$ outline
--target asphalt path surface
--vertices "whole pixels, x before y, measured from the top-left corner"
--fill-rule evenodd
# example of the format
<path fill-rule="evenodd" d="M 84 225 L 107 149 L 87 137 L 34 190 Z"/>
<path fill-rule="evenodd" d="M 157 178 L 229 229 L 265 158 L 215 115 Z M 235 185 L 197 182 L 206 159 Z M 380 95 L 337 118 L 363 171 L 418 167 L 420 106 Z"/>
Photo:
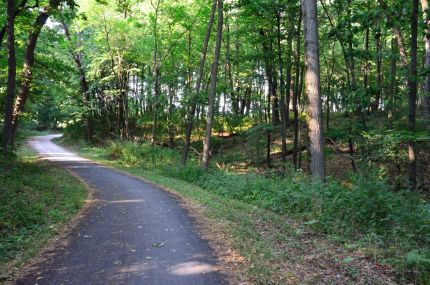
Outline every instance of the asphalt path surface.
<path fill-rule="evenodd" d="M 71 171 L 96 190 L 93 198 L 96 202 L 92 204 L 82 219 L 68 235 L 64 247 L 51 249 L 47 254 L 25 271 L 24 275 L 16 284 L 134 284 L 198 285 L 227 284 L 223 275 L 216 270 L 216 257 L 206 241 L 199 236 L 195 222 L 175 197 L 164 190 L 144 181 L 102 166 L 78 156 L 50 141 L 59 135 L 50 135 L 30 138 L 29 143 L 43 158 L 51 161 Z"/>

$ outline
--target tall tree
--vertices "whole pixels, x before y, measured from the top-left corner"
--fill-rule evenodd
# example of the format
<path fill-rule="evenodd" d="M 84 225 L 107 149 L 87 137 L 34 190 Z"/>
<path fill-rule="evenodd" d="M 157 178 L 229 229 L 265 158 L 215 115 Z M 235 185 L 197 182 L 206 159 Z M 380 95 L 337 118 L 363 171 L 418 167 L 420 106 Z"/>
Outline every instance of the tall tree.
<path fill-rule="evenodd" d="M 80 39 L 78 34 L 77 37 L 77 46 L 73 48 L 73 40 L 71 35 L 70 30 L 66 22 L 62 18 L 62 24 L 66 37 L 69 42 L 69 51 L 75 63 L 80 76 L 80 84 L 82 96 L 83 104 L 85 109 L 83 118 L 86 123 L 86 139 L 89 141 L 93 141 L 95 132 L 94 127 L 94 123 L 92 111 L 90 103 L 90 93 L 89 86 L 85 70 L 83 64 L 82 59 L 83 57 L 81 51 L 79 50 L 80 44 Z"/>
<path fill-rule="evenodd" d="M 410 66 L 408 82 L 409 93 L 408 102 L 408 128 L 411 133 L 415 132 L 416 118 L 416 111 L 417 89 L 417 38 L 418 12 L 419 0 L 411 0 L 412 5 L 411 22 L 411 35 L 410 44 L 411 48 L 410 53 Z M 417 166 L 416 157 L 415 143 L 412 138 L 408 142 L 408 157 L 409 179 L 409 185 L 411 189 L 415 189 L 417 184 L 416 175 Z"/>
<path fill-rule="evenodd" d="M 289 112 L 286 110 L 290 107 L 287 104 L 285 97 L 286 90 L 285 86 L 284 73 L 284 67 L 282 55 L 282 48 L 281 41 L 282 37 L 281 30 L 281 12 L 277 10 L 276 15 L 277 39 L 278 57 L 278 61 L 280 81 L 280 102 L 281 128 L 280 132 L 281 134 L 281 145 L 282 143 L 281 152 L 281 158 L 283 163 L 287 162 L 286 161 L 286 154 L 287 150 L 286 135 L 287 121 L 289 120 L 288 116 Z M 289 34 L 288 39 L 288 44 L 287 65 L 287 69 L 291 70 L 291 62 L 290 58 L 292 37 Z M 288 81 L 291 81 L 291 71 L 289 74 L 287 70 L 287 84 L 289 84 Z M 290 28 L 292 25 L 290 22 Z M 289 94 L 286 95 L 289 96 Z"/>
<path fill-rule="evenodd" d="M 293 154 L 293 163 L 295 168 L 298 169 L 298 161 L 299 143 L 300 139 L 299 128 L 299 115 L 298 104 L 300 99 L 300 95 L 302 91 L 302 87 L 300 83 L 300 79 L 301 69 L 300 71 L 301 63 L 300 54 L 301 40 L 301 36 L 302 14 L 300 10 L 298 20 L 296 26 L 296 39 L 295 62 L 295 75 L 294 86 L 293 103 L 294 125 L 294 131 Z"/>
<path fill-rule="evenodd" d="M 308 102 L 308 114 L 307 118 L 309 143 L 308 150 L 310 157 L 310 163 L 309 168 L 313 177 L 323 180 L 325 179 L 324 143 L 323 138 L 322 105 L 320 90 L 320 73 L 319 50 L 318 35 L 317 12 L 317 5 L 316 0 L 301 0 L 302 11 L 304 31 L 305 49 L 305 63 L 306 67 L 305 80 L 305 91 Z"/>
<path fill-rule="evenodd" d="M 430 13 L 429 9 L 428 0 L 421 0 L 421 4 L 424 17 L 425 31 L 424 43 L 425 47 L 425 62 L 424 67 L 426 74 L 424 82 L 424 95 L 423 100 L 424 114 L 427 130 L 430 131 Z"/>
<path fill-rule="evenodd" d="M 7 0 L 7 36 L 8 58 L 8 74 L 6 94 L 5 107 L 5 112 L 3 134 L 3 152 L 5 155 L 11 150 L 13 138 L 13 107 L 15 95 L 16 81 L 16 65 L 15 42 L 14 26 L 15 18 L 15 1 L 11 0 Z"/>
<path fill-rule="evenodd" d="M 152 129 L 151 144 L 154 145 L 156 141 L 156 135 L 158 119 L 158 107 L 161 94 L 160 77 L 160 68 L 161 64 L 158 57 L 159 50 L 158 49 L 159 42 L 158 35 L 158 22 L 161 0 L 156 0 L 156 4 L 151 0 L 151 4 L 154 9 L 155 13 L 153 28 L 154 41 L 153 62 L 154 84 L 154 95 L 153 122 Z"/>
<path fill-rule="evenodd" d="M 24 110 L 26 102 L 28 98 L 33 77 L 33 68 L 35 60 L 35 51 L 38 39 L 41 31 L 46 22 L 49 17 L 59 6 L 62 1 L 60 0 L 50 0 L 48 4 L 40 11 L 34 23 L 29 35 L 26 45 L 26 51 L 25 51 L 23 68 L 21 76 L 21 85 L 16 98 L 13 115 L 12 139 L 12 143 L 15 137 L 18 128 L 19 120 L 21 114 Z"/>
<path fill-rule="evenodd" d="M 13 17 L 15 18 L 22 12 L 27 9 L 34 9 L 38 7 L 39 7 L 39 1 L 37 0 L 35 1 L 34 5 L 30 6 L 27 5 L 28 0 L 22 0 L 16 9 L 15 7 L 14 10 Z M 5 35 L 7 31 L 8 22 L 7 22 L 0 31 L 0 48 L 3 41 Z"/>
<path fill-rule="evenodd" d="M 189 111 L 186 124 L 185 143 L 184 151 L 182 161 L 183 165 L 185 165 L 187 161 L 190 147 L 194 118 L 195 116 L 197 103 L 196 102 L 196 97 L 200 91 L 203 78 L 204 74 L 204 69 L 211 32 L 215 16 L 217 5 L 217 0 L 213 0 L 211 11 L 207 27 L 200 59 L 198 74 L 197 81 L 196 79 L 195 93 L 192 99 L 190 111 Z"/>
<path fill-rule="evenodd" d="M 201 165 L 206 170 L 208 169 L 210 156 L 210 146 L 214 115 L 214 108 L 216 92 L 217 83 L 218 69 L 220 54 L 222 38 L 223 26 L 223 0 L 218 0 L 218 18 L 216 39 L 216 43 L 214 57 L 211 70 L 211 79 L 210 86 L 208 94 L 208 107 L 206 127 L 206 131 L 204 140 L 203 145 L 203 153 Z"/>

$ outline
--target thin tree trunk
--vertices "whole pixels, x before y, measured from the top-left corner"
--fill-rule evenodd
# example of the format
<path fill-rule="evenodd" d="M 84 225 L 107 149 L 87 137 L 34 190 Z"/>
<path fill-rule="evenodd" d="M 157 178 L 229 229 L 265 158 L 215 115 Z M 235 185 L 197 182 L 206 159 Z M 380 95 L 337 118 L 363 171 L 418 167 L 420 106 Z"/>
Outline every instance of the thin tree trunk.
<path fill-rule="evenodd" d="M 192 42 L 191 31 L 188 32 L 187 51 L 188 55 L 187 64 L 187 81 L 186 85 L 187 87 L 187 91 L 190 92 L 192 91 L 192 73 L 191 54 L 191 46 Z"/>
<path fill-rule="evenodd" d="M 151 145 L 154 146 L 156 142 L 156 134 L 158 119 L 157 113 L 158 109 L 159 98 L 161 94 L 160 77 L 160 63 L 158 57 L 158 16 L 160 4 L 161 0 L 157 0 L 157 4 L 155 6 L 151 0 L 151 4 L 155 11 L 155 20 L 153 32 L 154 34 L 154 49 L 153 58 L 154 84 L 154 92 L 153 115 L 153 120 L 151 140 Z"/>
<path fill-rule="evenodd" d="M 198 75 L 196 82 L 195 92 L 196 97 L 200 91 L 204 73 L 204 69 L 207 53 L 209 41 L 214 20 L 217 4 L 217 0 L 213 0 L 212 8 L 207 28 L 204 42 L 200 60 Z M 188 115 L 186 127 L 185 141 L 184 154 L 183 152 L 182 163 L 185 166 L 187 161 L 190 147 L 193 124 L 196 111 L 197 104 L 195 99 L 193 95 L 191 109 Z"/>
<path fill-rule="evenodd" d="M 330 73 L 327 79 L 327 86 L 326 105 L 326 132 L 328 133 L 330 129 L 330 104 L 331 88 L 333 77 L 334 69 L 335 65 L 335 61 L 334 54 L 335 43 L 334 42 L 332 48 L 331 52 L 332 62 L 330 68 Z"/>
<path fill-rule="evenodd" d="M 15 94 L 16 84 L 16 65 L 15 42 L 14 26 L 15 18 L 15 9 L 13 0 L 7 0 L 7 37 L 8 59 L 8 74 L 6 95 L 5 106 L 5 112 L 3 134 L 3 152 L 5 156 L 12 150 L 13 144 L 13 106 Z"/>
<path fill-rule="evenodd" d="M 364 63 L 362 68 L 363 72 L 363 88 L 366 99 L 369 95 L 368 80 L 369 62 L 368 54 L 369 50 L 369 27 L 367 27 L 365 31 L 365 35 L 364 46 L 365 58 Z M 375 102 L 372 102 L 371 107 L 372 111 L 373 110 Z M 359 109 L 362 110 L 362 108 Z"/>
<path fill-rule="evenodd" d="M 392 28 L 393 34 L 398 44 L 401 61 L 403 66 L 407 66 L 408 64 L 406 49 L 404 43 L 399 27 L 396 26 L 396 22 L 388 12 L 386 15 L 389 23 L 391 24 Z M 381 7 L 383 11 L 388 11 L 388 7 L 384 0 L 378 0 L 378 2 Z"/>
<path fill-rule="evenodd" d="M 425 35 L 424 39 L 425 47 L 425 62 L 424 69 L 426 70 L 426 74 L 424 84 L 424 94 L 423 98 L 424 116 L 425 121 L 427 130 L 430 131 L 430 13 L 429 9 L 428 0 L 421 0 L 421 4 L 424 16 L 425 30 Z"/>
<path fill-rule="evenodd" d="M 352 132 L 352 119 L 349 115 L 348 112 L 346 112 L 346 116 L 350 118 L 348 118 L 349 123 L 348 130 L 348 140 L 349 152 L 351 163 L 352 170 L 356 173 L 357 171 L 357 169 L 355 161 L 355 153 L 353 141 Z"/>
<path fill-rule="evenodd" d="M 235 94 L 233 78 L 232 66 L 231 61 L 230 39 L 230 30 L 229 17 L 226 17 L 226 45 L 225 43 L 226 49 L 227 69 L 228 81 L 228 85 L 230 89 L 231 96 L 231 102 L 233 114 L 238 115 L 239 113 L 239 102 L 237 96 L 239 94 Z"/>
<path fill-rule="evenodd" d="M 396 84 L 397 62 L 397 58 L 395 54 L 397 53 L 397 42 L 394 38 L 391 41 L 390 69 L 390 78 L 388 100 L 387 109 L 387 113 L 388 125 L 391 129 L 392 125 L 393 118 L 393 114 L 395 111 L 395 101 L 394 101 L 396 90 Z"/>
<path fill-rule="evenodd" d="M 292 22 L 289 27 L 288 34 L 287 44 L 286 63 L 286 74 L 285 95 L 285 112 L 286 124 L 286 128 L 289 128 L 290 124 L 289 115 L 290 117 L 290 108 L 289 110 L 291 99 L 291 91 L 292 69 L 292 46 L 293 42 L 294 26 Z"/>
<path fill-rule="evenodd" d="M 338 41 L 340 45 L 346 66 L 347 66 L 346 71 L 348 86 L 351 90 L 356 91 L 357 87 L 356 83 L 355 68 L 355 59 L 353 53 L 353 38 L 350 36 L 347 42 L 348 46 L 348 52 L 345 48 L 346 44 L 339 33 L 336 32 L 335 34 Z M 323 0 L 320 0 L 321 5 L 328 19 L 330 26 L 334 29 L 336 29 L 336 26 L 331 17 Z M 365 117 L 364 113 L 363 113 L 361 104 L 357 103 L 357 110 L 360 115 L 362 123 L 364 128 L 367 129 Z M 348 7 L 348 28 L 352 34 L 351 17 Z M 348 5 L 351 6 L 351 0 L 348 0 Z"/>
<path fill-rule="evenodd" d="M 368 60 L 369 44 L 369 29 L 367 26 L 365 33 L 365 59 L 363 69 L 363 87 L 366 94 L 367 97 L 368 91 L 368 76 L 369 64 Z"/>
<path fill-rule="evenodd" d="M 211 71 L 211 79 L 210 88 L 208 94 L 208 111 L 207 116 L 206 131 L 204 140 L 203 145 L 203 150 L 202 165 L 203 169 L 208 170 L 210 155 L 210 146 L 212 130 L 214 115 L 214 107 L 216 91 L 218 69 L 220 54 L 222 38 L 223 22 L 223 0 L 218 0 L 218 18 L 216 40 L 216 44 L 214 58 Z"/>
<path fill-rule="evenodd" d="M 276 125 L 280 124 L 280 108 L 279 99 L 277 95 L 278 85 L 277 77 L 278 75 L 274 67 L 275 55 L 274 56 L 273 42 L 271 37 L 269 37 L 270 40 L 269 45 L 270 65 L 272 80 L 271 102 L 272 110 L 272 125 Z"/>
<path fill-rule="evenodd" d="M 381 33 L 377 31 L 376 38 L 376 48 L 377 56 L 376 60 L 377 84 L 377 91 L 375 100 L 372 109 L 373 112 L 375 112 L 379 109 L 380 101 L 381 103 L 382 85 L 382 66 L 381 45 Z"/>
<path fill-rule="evenodd" d="M 176 87 L 171 86 L 169 89 L 169 103 L 168 112 L 169 118 L 168 117 L 169 122 L 168 125 L 169 139 L 170 143 L 170 147 L 172 150 L 175 146 L 174 138 L 175 136 L 173 119 L 174 103 L 174 95 L 176 91 Z"/>
<path fill-rule="evenodd" d="M 287 151 L 286 134 L 287 122 L 286 111 L 285 109 L 289 107 L 285 103 L 285 84 L 283 72 L 284 69 L 283 64 L 282 56 L 281 35 L 281 16 L 278 12 L 276 16 L 277 20 L 277 40 L 278 56 L 278 60 L 280 79 L 280 101 L 281 127 L 280 131 L 281 135 L 281 140 L 282 146 L 281 157 L 282 163 L 286 164 L 286 155 Z M 289 34 L 289 42 L 291 42 L 291 37 Z M 287 57 L 291 56 L 287 53 Z M 292 24 L 289 25 L 292 26 Z M 291 60 L 288 61 L 291 62 Z M 291 82 L 291 77 L 290 79 Z M 291 72 L 290 75 L 291 76 Z"/>
<path fill-rule="evenodd" d="M 299 153 L 298 164 L 298 168 L 302 170 L 302 157 L 303 159 L 302 152 L 302 146 L 301 133 L 301 129 L 302 129 L 300 120 L 298 120 L 298 149 Z M 301 63 L 301 72 L 299 88 L 300 88 L 298 94 L 298 105 L 300 105 L 301 98 L 303 93 L 304 93 L 305 87 L 304 89 L 305 74 L 304 76 L 305 68 L 305 63 Z M 299 112 L 301 114 L 303 114 L 304 107 L 305 107 L 303 103 Z M 308 136 L 305 137 L 308 138 Z"/>
<path fill-rule="evenodd" d="M 300 76 L 301 78 L 300 66 L 301 66 L 300 62 L 300 58 L 301 52 L 300 54 L 301 42 L 301 35 L 302 15 L 300 10 L 297 24 L 296 39 L 296 47 L 295 70 L 295 85 L 293 97 L 293 102 L 294 124 L 294 132 L 293 155 L 293 163 L 296 169 L 299 167 L 298 162 L 298 156 L 300 135 L 299 130 L 299 119 L 298 104 L 300 96 L 301 90 L 301 83 Z"/>
<path fill-rule="evenodd" d="M 418 0 L 412 0 L 411 27 L 411 44 L 410 65 L 410 69 L 408 81 L 409 92 L 408 101 L 409 106 L 408 111 L 408 128 L 411 133 L 415 132 L 416 110 L 417 88 L 417 32 L 418 12 L 418 8 L 419 4 Z M 408 141 L 408 157 L 409 179 L 409 186 L 411 189 L 415 189 L 417 184 L 417 172 L 416 174 L 417 168 L 416 155 L 415 144 L 412 139 Z"/>
<path fill-rule="evenodd" d="M 279 109 L 277 96 L 276 94 L 277 90 L 275 76 L 273 68 L 273 50 L 272 41 L 267 35 L 265 31 L 261 29 L 260 33 L 263 43 L 263 49 L 265 56 L 265 68 L 268 86 L 268 94 L 271 106 L 271 112 L 272 110 L 271 118 L 272 124 L 276 125 L 279 124 Z M 268 37 L 270 42 L 268 44 L 267 42 Z"/>
<path fill-rule="evenodd" d="M 159 98 L 161 94 L 160 77 L 160 68 L 157 62 L 155 67 L 154 74 L 154 92 L 153 113 L 153 123 L 151 135 L 151 145 L 154 146 L 156 142 L 156 133 L 158 121 L 158 112 Z"/>
<path fill-rule="evenodd" d="M 320 73 L 319 52 L 318 35 L 317 12 L 317 7 L 316 0 L 301 0 L 303 18 L 305 47 L 305 54 L 306 72 L 305 76 L 306 94 L 308 101 L 308 128 L 310 163 L 310 171 L 313 177 L 323 180 L 325 179 L 324 143 L 323 138 L 322 111 L 322 105 L 320 91 Z"/>
<path fill-rule="evenodd" d="M 121 74 L 122 81 L 121 84 L 121 91 L 123 102 L 123 120 L 122 124 L 123 128 L 122 131 L 122 135 L 123 139 L 130 140 L 129 119 L 129 104 L 128 95 L 129 77 L 130 73 L 129 71 L 130 67 L 126 65 L 126 68 L 125 73 Z"/>
<path fill-rule="evenodd" d="M 348 82 L 348 85 L 350 85 L 350 79 L 349 79 L 351 75 L 350 73 L 353 68 L 352 68 L 350 60 L 350 56 L 348 56 L 348 52 L 346 51 L 344 42 L 342 38 L 338 32 L 336 32 L 335 35 L 338 41 L 341 48 L 344 60 L 347 67 L 346 70 Z M 332 19 L 324 2 L 324 0 L 320 0 L 321 5 L 325 13 L 330 25 L 332 29 L 336 29 L 336 26 Z"/>
<path fill-rule="evenodd" d="M 82 62 L 82 53 L 74 51 L 72 47 L 69 47 L 69 51 L 74 60 L 80 76 L 80 86 L 82 94 L 83 104 L 85 109 L 84 118 L 86 122 L 86 138 L 89 142 L 94 140 L 94 122 L 91 108 L 90 103 L 90 96 L 88 82 L 86 78 L 86 74 Z M 69 28 L 66 23 L 62 20 L 62 25 L 65 32 L 66 37 L 70 44 L 72 44 L 72 39 Z M 79 48 L 79 37 L 78 42 L 77 48 Z"/>

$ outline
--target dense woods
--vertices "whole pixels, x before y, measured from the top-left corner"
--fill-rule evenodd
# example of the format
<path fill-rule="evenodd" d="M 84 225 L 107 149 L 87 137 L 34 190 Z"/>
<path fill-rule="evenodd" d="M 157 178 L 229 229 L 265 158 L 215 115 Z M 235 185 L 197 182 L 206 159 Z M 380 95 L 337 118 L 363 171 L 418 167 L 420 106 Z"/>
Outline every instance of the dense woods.
<path fill-rule="evenodd" d="M 4 157 L 13 156 L 18 129 L 61 130 L 69 142 L 108 148 L 112 159 L 120 159 L 127 165 L 141 164 L 148 168 L 167 167 L 166 174 L 194 182 L 205 188 L 227 187 L 219 193 L 309 221 L 323 232 L 358 241 L 359 245 L 379 243 L 382 252 L 372 256 L 397 269 L 401 277 L 420 285 L 430 281 L 430 217 L 428 200 L 430 191 L 430 24 L 428 0 L 370 0 L 103 0 L 85 1 L 63 0 L 6 0 L 0 7 L 0 107 L 2 111 L 2 149 Z M 252 188 L 266 183 L 268 188 Z"/>

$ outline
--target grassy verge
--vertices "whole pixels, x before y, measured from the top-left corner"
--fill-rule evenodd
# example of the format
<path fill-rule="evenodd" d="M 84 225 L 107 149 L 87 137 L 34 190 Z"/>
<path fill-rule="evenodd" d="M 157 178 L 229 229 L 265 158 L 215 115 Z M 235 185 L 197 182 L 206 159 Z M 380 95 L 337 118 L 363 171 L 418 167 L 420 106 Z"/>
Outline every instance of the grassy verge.
<path fill-rule="evenodd" d="M 417 284 L 426 284 L 425 240 L 418 240 L 426 237 L 426 215 L 415 196 L 404 193 L 398 195 L 387 192 L 382 184 L 368 181 L 364 178 L 355 180 L 351 185 L 340 185 L 333 183 L 326 185 L 317 184 L 300 175 L 285 179 L 280 179 L 213 171 L 207 174 L 200 172 L 194 165 L 184 169 L 177 165 L 178 154 L 173 150 L 154 148 L 144 145 L 116 143 L 104 148 L 78 147 L 81 154 L 102 163 L 141 177 L 179 193 L 199 215 L 207 219 L 203 232 L 220 248 L 227 244 L 227 253 L 221 253 L 222 259 L 227 262 L 227 268 L 232 271 L 239 270 L 244 282 L 252 284 L 370 284 L 393 284 L 390 277 L 396 268 L 401 283 L 406 282 L 404 278 L 411 279 Z M 414 269 L 415 275 L 410 274 L 410 268 Z M 412 222 L 418 216 L 421 220 Z M 410 233 L 406 238 L 403 233 Z"/>
<path fill-rule="evenodd" d="M 65 171 L 46 162 L 39 161 L 36 154 L 23 144 L 12 161 L 0 161 L 0 281 L 5 281 L 12 278 L 14 273 L 26 262 L 37 254 L 40 249 L 47 244 L 50 239 L 60 232 L 63 228 L 79 210 L 82 206 L 87 196 L 87 190 L 82 183 Z"/>

